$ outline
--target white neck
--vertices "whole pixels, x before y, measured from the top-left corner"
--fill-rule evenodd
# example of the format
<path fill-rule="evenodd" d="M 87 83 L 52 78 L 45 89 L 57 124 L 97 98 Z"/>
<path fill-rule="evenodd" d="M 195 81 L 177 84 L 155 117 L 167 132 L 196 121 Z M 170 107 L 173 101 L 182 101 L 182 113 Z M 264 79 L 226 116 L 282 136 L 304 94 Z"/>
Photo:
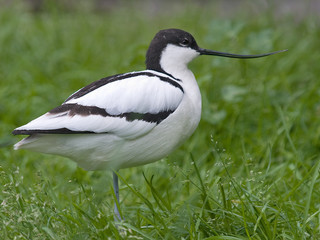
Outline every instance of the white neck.
<path fill-rule="evenodd" d="M 191 71 L 188 68 L 188 63 L 194 59 L 195 57 L 199 56 L 199 54 L 196 50 L 189 48 L 180 47 L 169 43 L 163 51 L 160 58 L 160 65 L 162 69 L 166 72 L 179 79 L 180 78 L 186 75 L 186 73 Z"/>

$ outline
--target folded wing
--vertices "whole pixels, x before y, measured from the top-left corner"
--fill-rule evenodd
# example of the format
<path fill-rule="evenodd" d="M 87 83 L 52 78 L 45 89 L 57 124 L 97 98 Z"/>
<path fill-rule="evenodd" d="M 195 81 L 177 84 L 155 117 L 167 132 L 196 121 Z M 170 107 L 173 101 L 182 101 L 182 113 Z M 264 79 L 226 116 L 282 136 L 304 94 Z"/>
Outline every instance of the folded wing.
<path fill-rule="evenodd" d="M 178 107 L 183 97 L 183 89 L 179 83 L 179 80 L 174 79 L 167 75 L 154 72 L 155 71 L 143 71 L 120 75 L 117 75 L 97 81 L 81 89 L 72 95 L 60 106 L 50 111 L 25 125 L 14 130 L 12 134 L 22 134 L 27 135 L 40 134 L 78 134 L 76 133 L 88 134 L 109 133 L 125 138 L 135 138 L 145 134 L 173 113 Z"/>

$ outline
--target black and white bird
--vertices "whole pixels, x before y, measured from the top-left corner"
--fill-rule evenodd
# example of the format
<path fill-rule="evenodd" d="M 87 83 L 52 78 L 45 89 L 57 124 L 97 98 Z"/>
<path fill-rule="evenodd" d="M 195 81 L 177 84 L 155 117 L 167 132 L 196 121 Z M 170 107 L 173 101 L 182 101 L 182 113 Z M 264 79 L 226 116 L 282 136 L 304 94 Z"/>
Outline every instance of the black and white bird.
<path fill-rule="evenodd" d="M 150 163 L 165 157 L 182 144 L 197 128 L 201 115 L 201 96 L 199 88 L 193 73 L 187 67 L 188 63 L 200 55 L 210 55 L 234 58 L 256 58 L 271 55 L 282 51 L 256 55 L 239 55 L 203 49 L 198 46 L 193 36 L 187 32 L 177 29 L 166 29 L 158 32 L 152 40 L 146 55 L 146 70 L 115 75 L 98 80 L 79 90 L 67 98 L 63 104 L 13 131 L 14 135 L 30 135 L 14 145 L 14 149 L 27 149 L 39 152 L 64 156 L 73 160 L 81 167 L 87 170 L 100 170 L 109 169 L 115 171 L 124 168 L 132 167 Z M 115 193 L 119 203 L 118 176 L 113 172 Z M 122 219 L 115 204 L 115 212 L 117 220 Z"/>

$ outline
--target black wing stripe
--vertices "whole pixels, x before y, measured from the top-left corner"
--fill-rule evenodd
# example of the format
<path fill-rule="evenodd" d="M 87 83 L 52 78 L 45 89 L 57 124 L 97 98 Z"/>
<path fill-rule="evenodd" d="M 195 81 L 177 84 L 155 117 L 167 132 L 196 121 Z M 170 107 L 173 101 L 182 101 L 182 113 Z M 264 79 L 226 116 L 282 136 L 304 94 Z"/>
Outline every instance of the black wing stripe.
<path fill-rule="evenodd" d="M 57 129 L 53 129 L 47 130 L 41 129 L 23 130 L 14 130 L 12 133 L 12 134 L 17 135 L 24 135 L 41 134 L 96 134 L 95 132 L 89 131 L 73 131 L 67 128 L 61 128 Z"/>
<path fill-rule="evenodd" d="M 72 99 L 76 99 L 81 97 L 109 83 L 133 77 L 140 76 L 158 77 L 160 80 L 168 83 L 175 87 L 179 88 L 183 93 L 184 91 L 181 85 L 177 82 L 175 81 L 181 81 L 177 79 L 173 80 L 168 77 L 165 77 L 157 75 L 153 73 L 147 72 L 131 72 L 133 73 L 121 74 L 103 78 L 90 84 L 76 92 L 66 99 L 65 102 L 66 102 Z"/>
<path fill-rule="evenodd" d="M 93 106 L 84 106 L 77 104 L 64 104 L 50 111 L 49 114 L 67 113 L 71 117 L 78 115 L 83 116 L 95 115 L 99 115 L 103 117 L 109 117 L 124 118 L 128 121 L 131 122 L 135 120 L 139 120 L 151 123 L 155 123 L 158 124 L 168 117 L 171 113 L 175 112 L 172 110 L 168 110 L 153 114 L 154 113 L 143 113 L 129 112 L 116 115 L 109 114 L 105 109 Z M 12 133 L 15 135 L 28 135 L 37 133 L 50 134 L 72 134 L 91 133 L 95 133 L 91 131 L 73 131 L 67 128 L 60 128 L 58 129 L 52 129 L 48 130 L 44 129 L 20 130 L 14 130 Z"/>
<path fill-rule="evenodd" d="M 105 109 L 94 106 L 85 106 L 78 104 L 64 104 L 62 105 L 57 107 L 50 111 L 48 113 L 55 114 L 68 112 L 68 115 L 72 117 L 73 116 L 77 115 L 84 116 L 95 115 L 99 115 L 105 117 L 115 117 L 126 118 L 126 120 L 130 122 L 136 120 L 140 120 L 148 122 L 156 123 L 158 124 L 170 115 L 173 111 L 174 110 L 169 110 L 163 111 L 156 113 L 144 113 L 130 112 L 122 113 L 117 115 L 109 114 Z"/>

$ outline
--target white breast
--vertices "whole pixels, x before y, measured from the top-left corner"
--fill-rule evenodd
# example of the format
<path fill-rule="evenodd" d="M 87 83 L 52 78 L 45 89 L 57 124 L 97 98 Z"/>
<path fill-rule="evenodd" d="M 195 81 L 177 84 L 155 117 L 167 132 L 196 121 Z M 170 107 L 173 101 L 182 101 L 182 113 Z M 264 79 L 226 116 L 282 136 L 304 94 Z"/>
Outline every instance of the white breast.
<path fill-rule="evenodd" d="M 126 107 L 128 111 L 146 111 L 146 109 L 139 109 L 140 105 L 148 106 L 148 110 L 156 108 L 163 109 L 171 109 L 175 111 L 158 124 L 141 120 L 128 121 L 124 118 L 103 117 L 98 115 L 88 116 L 75 116 L 71 117 L 66 114 L 46 114 L 18 129 L 34 130 L 42 128 L 50 130 L 55 127 L 62 128 L 67 128 L 75 131 L 79 131 L 83 130 L 97 132 L 90 134 L 34 134 L 30 137 L 24 139 L 15 145 L 16 148 L 23 148 L 41 152 L 65 156 L 70 158 L 77 162 L 80 166 L 87 170 L 118 169 L 145 164 L 156 161 L 166 156 L 183 143 L 194 131 L 199 123 L 201 112 L 201 98 L 198 86 L 192 72 L 186 68 L 185 70 L 177 74 L 180 80 L 181 89 L 164 82 L 157 84 L 152 82 L 156 78 L 150 77 L 150 82 L 145 84 L 138 79 L 130 79 L 133 80 L 139 80 L 134 89 L 140 86 L 156 86 L 157 90 L 164 93 L 160 99 L 156 92 L 146 90 L 139 92 L 149 93 L 137 102 L 133 99 L 125 104 L 117 101 L 117 97 L 111 94 L 103 94 L 103 91 L 94 90 L 95 94 L 95 99 L 88 94 L 76 100 L 70 100 L 64 104 L 73 102 L 85 104 L 91 102 L 91 105 L 96 103 L 108 111 L 116 108 L 109 108 L 114 103 L 119 103 L 119 109 Z M 147 99 L 152 99 L 160 105 L 154 106 L 151 101 L 146 104 Z M 166 96 L 168 93 L 167 88 L 170 92 L 170 96 Z M 129 91 L 125 96 L 130 96 Z M 108 87 L 114 87 L 113 84 Z"/>

